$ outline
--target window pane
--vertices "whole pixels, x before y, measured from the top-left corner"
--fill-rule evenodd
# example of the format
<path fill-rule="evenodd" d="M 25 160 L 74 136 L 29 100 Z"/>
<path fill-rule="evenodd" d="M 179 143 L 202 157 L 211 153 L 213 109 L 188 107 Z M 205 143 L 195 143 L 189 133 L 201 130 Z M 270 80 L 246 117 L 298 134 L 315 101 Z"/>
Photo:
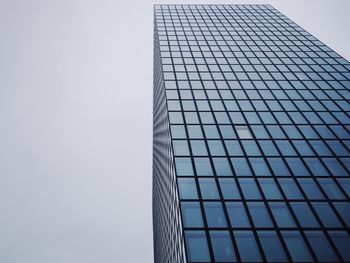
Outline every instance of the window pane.
<path fill-rule="evenodd" d="M 211 262 L 206 236 L 204 231 L 185 231 L 186 250 L 189 261 L 190 262 Z"/>
<path fill-rule="evenodd" d="M 204 205 L 206 216 L 209 228 L 210 227 L 225 227 L 227 226 L 225 218 L 224 213 L 222 206 L 222 204 L 218 202 L 205 202 Z"/>
<path fill-rule="evenodd" d="M 315 254 L 316 254 L 317 260 L 320 262 L 338 262 L 339 260 L 329 243 L 326 238 L 324 234 L 320 231 L 306 231 L 305 233 Z"/>
<path fill-rule="evenodd" d="M 184 227 L 203 227 L 203 223 L 202 214 L 200 208 L 199 203 L 195 202 L 182 202 L 181 204 L 181 208 L 183 221 Z"/>
<path fill-rule="evenodd" d="M 226 202 L 226 206 L 228 213 L 230 221 L 232 227 L 242 228 L 243 227 L 250 227 L 250 224 L 244 207 L 242 203 L 240 202 Z"/>
<path fill-rule="evenodd" d="M 178 185 L 179 189 L 180 199 L 198 199 L 197 190 L 196 184 L 194 179 L 190 178 L 179 178 L 178 181 Z"/>
<path fill-rule="evenodd" d="M 209 158 L 195 158 L 194 160 L 197 173 L 198 176 L 212 176 L 213 174 L 213 173 L 210 162 Z"/>
<path fill-rule="evenodd" d="M 261 199 L 261 195 L 260 194 L 257 186 L 254 180 L 255 179 L 251 179 L 239 178 L 238 180 L 242 190 L 243 194 L 246 199 Z"/>
<path fill-rule="evenodd" d="M 259 158 L 249 158 L 250 163 L 252 166 L 254 172 L 256 176 L 271 176 L 270 170 L 268 168 L 264 160 L 265 159 Z"/>
<path fill-rule="evenodd" d="M 203 200 L 204 199 L 219 199 L 219 194 L 218 192 L 216 183 L 214 179 L 204 178 L 200 178 L 199 181 L 200 188 Z"/>
<path fill-rule="evenodd" d="M 273 231 L 258 231 L 258 236 L 265 254 L 267 261 L 272 262 L 286 262 L 287 258 L 284 252 L 284 250 L 278 238 L 276 233 Z"/>
<path fill-rule="evenodd" d="M 248 165 L 246 160 L 243 158 L 231 158 L 231 161 L 236 174 L 236 175 L 241 176 L 249 176 L 251 175 L 251 171 Z"/>
<path fill-rule="evenodd" d="M 306 246 L 304 241 L 302 237 L 299 232 L 295 231 L 282 231 L 282 235 L 287 247 L 290 254 L 294 262 L 309 262 L 313 261 L 308 249 Z"/>
<path fill-rule="evenodd" d="M 290 213 L 288 208 L 285 203 L 280 202 L 272 203 L 273 202 L 269 203 L 270 208 L 278 226 L 279 227 L 295 227 L 295 224 L 293 219 Z"/>
<path fill-rule="evenodd" d="M 296 184 L 294 180 L 292 179 L 278 179 L 280 185 L 284 193 L 288 199 L 302 199 L 303 197 Z"/>
<path fill-rule="evenodd" d="M 193 170 L 192 163 L 190 158 L 175 158 L 175 162 L 176 170 L 178 176 L 193 176 Z"/>
<path fill-rule="evenodd" d="M 269 215 L 263 202 L 249 202 L 248 205 L 249 211 L 255 226 L 258 227 L 272 227 L 272 223 Z"/>
<path fill-rule="evenodd" d="M 338 219 L 336 215 L 331 208 L 328 203 L 324 202 L 316 202 L 312 203 L 312 205 L 314 208 L 320 219 L 326 228 L 327 227 L 341 227 L 342 225 Z"/>
<path fill-rule="evenodd" d="M 290 204 L 302 228 L 303 227 L 319 227 L 319 225 L 317 221 L 307 203 L 301 202 L 294 202 Z"/>
<path fill-rule="evenodd" d="M 260 253 L 253 234 L 252 231 L 234 231 L 234 234 L 237 245 L 241 259 L 244 262 L 261 262 L 262 260 Z"/>
<path fill-rule="evenodd" d="M 345 232 L 341 231 L 329 231 L 330 236 L 342 257 L 345 262 L 350 262 L 350 239 L 349 235 Z"/>
<path fill-rule="evenodd" d="M 278 188 L 276 184 L 273 179 L 265 179 L 259 178 L 258 180 L 261 187 L 266 198 L 269 199 L 281 199 L 282 197 Z"/>
<path fill-rule="evenodd" d="M 232 176 L 232 172 L 228 161 L 226 158 L 213 158 L 214 165 L 216 173 L 219 176 Z"/>
<path fill-rule="evenodd" d="M 215 261 L 218 262 L 231 262 L 236 261 L 236 256 L 235 256 L 232 244 L 230 235 L 228 231 L 210 231 L 210 237 L 214 253 Z"/>
<path fill-rule="evenodd" d="M 230 178 L 220 178 L 219 181 L 222 194 L 225 200 L 226 199 L 239 199 L 241 198 L 237 188 L 236 184 L 234 180 Z"/>

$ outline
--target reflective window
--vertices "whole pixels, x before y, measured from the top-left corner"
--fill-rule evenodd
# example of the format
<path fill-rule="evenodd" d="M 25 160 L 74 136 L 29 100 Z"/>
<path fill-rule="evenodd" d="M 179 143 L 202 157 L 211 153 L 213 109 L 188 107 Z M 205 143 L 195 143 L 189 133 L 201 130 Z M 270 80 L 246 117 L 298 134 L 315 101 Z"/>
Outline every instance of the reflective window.
<path fill-rule="evenodd" d="M 203 227 L 203 222 L 202 215 L 199 204 L 198 202 L 182 202 L 181 205 L 181 209 L 184 227 L 194 228 L 197 227 Z"/>
<path fill-rule="evenodd" d="M 287 260 L 284 250 L 281 244 L 275 231 L 258 231 L 258 236 L 265 254 L 267 261 L 272 262 L 286 262 Z"/>
<path fill-rule="evenodd" d="M 241 261 L 246 262 L 262 262 L 262 259 L 256 242 L 252 231 L 234 231 L 234 234 L 237 245 L 241 259 Z"/>
<path fill-rule="evenodd" d="M 186 250 L 188 259 L 189 259 L 189 262 L 211 262 L 208 245 L 205 233 L 204 231 L 185 231 Z"/>
<path fill-rule="evenodd" d="M 214 257 L 216 262 L 231 262 L 236 261 L 236 257 L 234 252 L 230 235 L 228 231 L 210 231 L 210 237 L 214 253 Z"/>

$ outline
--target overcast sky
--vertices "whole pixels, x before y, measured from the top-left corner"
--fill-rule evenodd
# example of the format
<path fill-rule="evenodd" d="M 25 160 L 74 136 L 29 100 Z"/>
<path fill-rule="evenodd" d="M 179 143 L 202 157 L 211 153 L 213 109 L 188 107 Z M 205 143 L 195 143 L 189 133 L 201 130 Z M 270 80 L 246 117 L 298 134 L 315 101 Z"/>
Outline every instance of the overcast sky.
<path fill-rule="evenodd" d="M 152 105 L 153 1 L 110 0 L 0 0 L 0 263 L 66 263 L 153 262 L 151 198 L 152 160 Z M 344 57 L 350 60 L 350 16 L 350 0 L 291 0 L 258 1 L 271 4 Z M 219 3 L 254 3 L 254 1 L 223 1 Z M 198 1 L 177 1 L 177 3 L 194 3 Z"/>

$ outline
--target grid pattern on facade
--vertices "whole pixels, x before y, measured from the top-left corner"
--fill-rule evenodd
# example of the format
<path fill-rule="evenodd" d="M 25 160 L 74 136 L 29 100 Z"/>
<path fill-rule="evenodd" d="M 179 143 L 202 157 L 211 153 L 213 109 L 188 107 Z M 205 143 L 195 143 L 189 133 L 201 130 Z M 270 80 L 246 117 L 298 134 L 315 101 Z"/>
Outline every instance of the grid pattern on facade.
<path fill-rule="evenodd" d="M 320 261 L 327 262 L 350 261 L 350 176 L 350 114 L 350 64 L 344 59 L 275 9 L 268 5 L 156 5 L 155 10 L 156 26 L 158 34 L 171 134 L 172 148 L 176 169 L 177 184 L 180 200 L 183 231 L 188 262 L 222 262 L 297 261 L 301 262 Z"/>
<path fill-rule="evenodd" d="M 171 140 L 164 85 L 158 37 L 156 27 L 154 33 L 154 79 L 153 138 L 153 224 L 154 256 L 155 262 L 162 262 L 166 263 L 177 262 L 181 263 L 185 261 L 183 235 L 181 229 L 181 224 L 179 202 L 176 180 L 175 175 L 174 160 L 171 148 Z"/>

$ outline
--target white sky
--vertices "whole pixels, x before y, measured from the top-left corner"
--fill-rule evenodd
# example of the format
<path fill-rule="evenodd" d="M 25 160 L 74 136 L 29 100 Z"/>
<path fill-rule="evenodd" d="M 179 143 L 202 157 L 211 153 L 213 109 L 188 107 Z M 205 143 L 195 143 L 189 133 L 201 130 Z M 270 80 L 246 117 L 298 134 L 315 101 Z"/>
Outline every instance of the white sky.
<path fill-rule="evenodd" d="M 44 263 L 153 262 L 151 207 L 152 117 L 153 6 L 151 1 L 83 0 L 0 0 L 0 230 L 0 263 Z M 258 3 L 270 3 L 315 36 L 346 58 L 350 60 L 350 19 L 348 15 L 350 0 L 330 0 L 271 0 Z M 223 1 L 218 3 L 256 3 L 257 1 Z M 196 3 L 196 1 L 177 1 L 177 3 Z M 217 3 L 213 0 L 206 3 Z"/>

